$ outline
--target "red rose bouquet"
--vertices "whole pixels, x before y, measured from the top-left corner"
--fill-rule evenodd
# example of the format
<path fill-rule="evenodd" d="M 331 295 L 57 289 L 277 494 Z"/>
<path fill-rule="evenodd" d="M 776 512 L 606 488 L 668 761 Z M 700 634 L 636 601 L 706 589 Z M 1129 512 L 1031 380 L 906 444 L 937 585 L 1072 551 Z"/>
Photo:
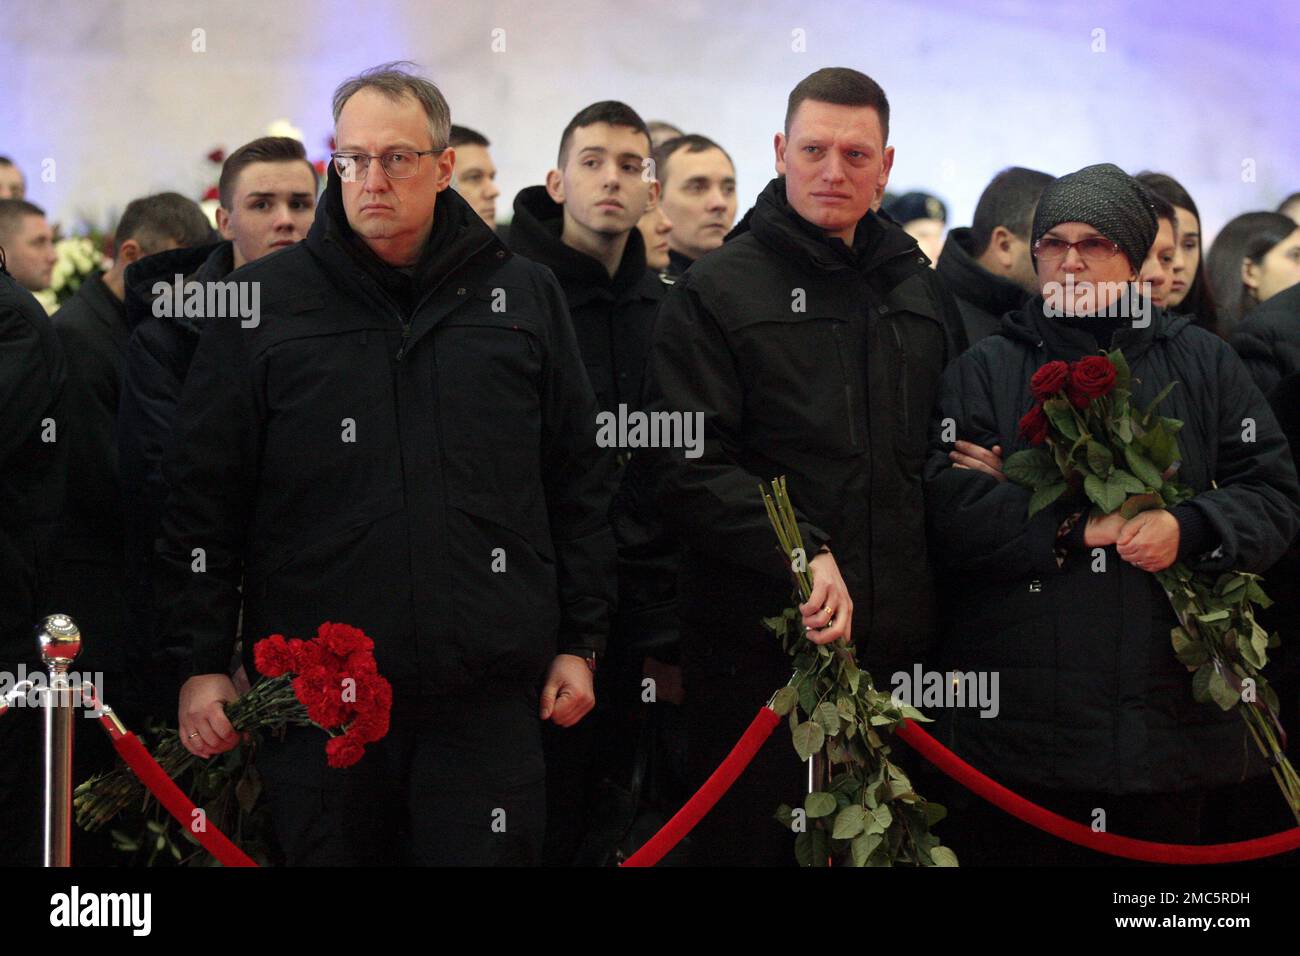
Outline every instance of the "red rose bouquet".
<path fill-rule="evenodd" d="M 225 705 L 226 715 L 234 729 L 254 740 L 247 759 L 225 768 L 240 777 L 240 781 L 213 769 L 186 749 L 175 729 L 165 731 L 154 753 L 155 760 L 174 780 L 193 770 L 190 793 L 196 804 L 226 803 L 225 790 L 235 790 L 239 809 L 249 814 L 255 801 L 256 777 L 247 773 L 258 731 L 282 732 L 287 725 L 317 726 L 329 736 L 324 745 L 329 766 L 339 768 L 353 765 L 362 758 L 365 746 L 382 738 L 388 731 L 392 697 L 391 684 L 377 672 L 372 640 L 360 630 L 344 624 L 325 622 L 311 640 L 288 639 L 275 634 L 254 645 L 255 664 L 262 677 L 248 692 Z M 130 805 L 142 802 L 146 810 L 154 801 L 130 770 L 122 766 L 107 774 L 92 778 L 78 786 L 74 799 L 78 824 L 88 830 L 97 829 Z M 160 849 L 166 834 L 151 821 L 150 829 L 158 834 Z"/>
<path fill-rule="evenodd" d="M 1121 350 L 1072 362 L 1052 361 L 1036 370 L 1029 385 L 1035 403 L 1019 424 L 1020 435 L 1032 447 L 1009 456 L 1003 470 L 1009 479 L 1031 490 L 1030 516 L 1065 496 L 1086 498 L 1104 514 L 1118 512 L 1127 520 L 1148 509 L 1170 508 L 1193 497 L 1194 492 L 1175 479 L 1182 459 L 1176 436 L 1183 422 L 1156 414 L 1156 408 L 1178 383 L 1169 383 L 1141 412 L 1132 405 L 1131 373 Z M 1266 608 L 1272 603 L 1261 588 L 1258 575 L 1235 571 L 1216 575 L 1196 572 L 1178 562 L 1155 574 L 1168 595 L 1180 624 L 1170 632 L 1176 658 L 1193 672 L 1192 689 L 1196 701 L 1217 703 L 1224 711 L 1236 707 L 1299 823 L 1300 819 L 1300 778 L 1282 751 L 1286 737 L 1277 719 L 1278 697 L 1262 674 L 1268 651 L 1280 642 L 1255 621 L 1255 606 Z"/>

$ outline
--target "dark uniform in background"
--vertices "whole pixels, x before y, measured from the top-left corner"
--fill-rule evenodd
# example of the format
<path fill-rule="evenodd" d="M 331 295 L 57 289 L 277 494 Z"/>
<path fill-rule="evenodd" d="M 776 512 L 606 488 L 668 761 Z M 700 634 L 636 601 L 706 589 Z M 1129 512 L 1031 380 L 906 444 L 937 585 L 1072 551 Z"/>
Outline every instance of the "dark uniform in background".
<path fill-rule="evenodd" d="M 36 623 L 58 609 L 55 602 L 52 546 L 63 504 L 67 444 L 61 440 L 65 426 L 62 404 L 67 382 L 63 352 L 43 307 L 3 269 L 0 258 L 0 672 L 6 673 L 6 686 L 16 680 L 20 663 L 30 672 L 43 669 L 35 639 Z M 0 832 L 3 836 L 3 865 L 41 865 L 42 713 L 33 706 L 14 706 L 0 717 Z"/>
<path fill-rule="evenodd" d="M 602 776 L 622 776 L 638 745 L 635 729 L 645 710 L 639 696 L 643 657 L 653 655 L 669 659 L 676 651 L 675 597 L 677 565 L 676 547 L 665 539 L 648 495 L 641 491 L 639 452 L 610 448 L 606 455 L 621 458 L 619 490 L 611 518 L 618 546 L 619 609 L 612 630 L 608 658 L 597 674 L 597 711 L 575 728 L 548 727 L 544 730 L 548 764 L 548 829 L 546 862 L 564 866 L 578 859 L 590 822 L 605 809 L 596 805 Z M 562 242 L 563 206 L 551 199 L 543 185 L 523 189 L 515 199 L 510 244 L 515 252 L 550 268 L 560 282 L 575 329 L 582 360 L 595 391 L 597 410 L 617 415 L 620 404 L 632 411 L 639 409 L 656 316 L 667 286 L 646 266 L 644 244 L 639 229 L 631 229 L 618 270 L 611 277 L 602 263 Z"/>

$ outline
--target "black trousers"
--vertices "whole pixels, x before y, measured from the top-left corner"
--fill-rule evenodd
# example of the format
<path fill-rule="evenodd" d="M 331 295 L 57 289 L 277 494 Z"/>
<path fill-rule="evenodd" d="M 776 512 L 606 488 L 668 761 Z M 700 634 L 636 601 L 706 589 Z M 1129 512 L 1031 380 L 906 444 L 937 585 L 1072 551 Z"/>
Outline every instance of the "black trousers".
<path fill-rule="evenodd" d="M 722 761 L 772 694 L 790 680 L 793 664 L 776 637 L 756 623 L 752 628 L 722 628 L 682 621 L 684 701 L 688 747 L 689 790 L 693 794 Z M 792 745 L 788 725 L 783 721 L 738 780 L 693 831 L 693 864 L 705 866 L 795 866 L 793 833 L 774 819 L 778 805 L 802 806 L 807 790 L 807 764 L 800 760 Z"/>
<path fill-rule="evenodd" d="M 545 776 L 537 687 L 495 684 L 456 696 L 432 698 L 395 688 L 391 726 L 387 737 L 367 747 L 365 756 L 353 768 L 329 768 L 325 762 L 325 735 L 315 727 L 289 728 L 282 741 L 269 737 L 258 759 L 276 835 L 288 866 L 446 865 L 538 865 L 546 819 Z"/>

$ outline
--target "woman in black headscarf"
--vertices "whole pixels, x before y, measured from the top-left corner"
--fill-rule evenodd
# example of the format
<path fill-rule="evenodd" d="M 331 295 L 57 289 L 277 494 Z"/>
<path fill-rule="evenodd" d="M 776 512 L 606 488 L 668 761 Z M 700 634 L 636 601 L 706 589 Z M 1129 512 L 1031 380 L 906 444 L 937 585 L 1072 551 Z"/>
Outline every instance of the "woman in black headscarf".
<path fill-rule="evenodd" d="M 1175 658 L 1169 637 L 1177 619 L 1153 573 L 1181 559 L 1200 571 L 1266 571 L 1300 529 L 1300 491 L 1289 451 L 1271 411 L 1227 343 L 1182 317 L 1151 307 L 1135 280 L 1156 235 L 1156 217 L 1140 183 L 1108 163 L 1084 169 L 1048 184 L 1036 209 L 1031 239 L 1042 294 L 1004 318 L 1002 327 L 951 364 L 942 380 L 925 475 L 930 541 L 948 603 L 946 638 L 936 662 L 941 670 L 998 674 L 996 716 L 963 706 L 940 711 L 936 729 L 945 745 L 1007 786 L 1086 825 L 1098 822 L 1117 834 L 1177 842 L 1197 842 L 1206 792 L 1225 783 L 1267 773 L 1237 715 L 1193 700 L 1190 673 Z M 1088 512 L 1086 502 L 1059 502 L 1028 518 L 1029 491 L 947 444 L 954 423 L 957 438 L 1009 454 L 1024 446 L 1017 423 L 1031 406 L 1030 377 L 1051 360 L 1073 361 L 1107 348 L 1122 348 L 1133 371 L 1134 405 L 1146 405 L 1167 382 L 1180 382 L 1161 406 L 1162 414 L 1183 420 L 1181 478 L 1197 495 L 1175 509 L 1147 511 L 1130 520 Z M 1040 833 L 959 792 L 950 794 L 951 818 L 945 837 L 968 863 L 1096 862 L 1105 858 Z M 1242 419 L 1256 422 L 1255 442 L 1242 442 Z M 1279 799 L 1265 780 L 1259 799 Z"/>

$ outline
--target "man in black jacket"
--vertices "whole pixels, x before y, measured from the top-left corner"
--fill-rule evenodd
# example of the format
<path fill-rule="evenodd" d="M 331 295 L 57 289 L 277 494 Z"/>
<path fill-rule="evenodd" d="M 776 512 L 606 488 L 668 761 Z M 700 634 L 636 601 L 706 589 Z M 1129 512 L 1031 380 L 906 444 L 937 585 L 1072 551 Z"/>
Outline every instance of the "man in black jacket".
<path fill-rule="evenodd" d="M 126 649 L 133 673 L 147 675 L 140 704 L 149 715 L 165 716 L 175 711 L 179 686 L 189 674 L 189 648 L 174 645 L 160 646 L 154 628 L 152 558 L 168 490 L 162 471 L 163 454 L 172 443 L 177 404 L 206 317 L 200 309 L 154 315 L 155 283 L 170 291 L 178 274 L 184 282 L 219 283 L 234 269 L 303 240 L 312 223 L 318 183 L 302 142 L 286 137 L 262 137 L 240 147 L 226 158 L 220 175 L 217 220 L 223 242 L 155 254 L 133 264 L 126 273 L 126 319 L 132 330 L 123 361 L 121 398 L 118 404 L 117 446 L 125 523 Z"/>
<path fill-rule="evenodd" d="M 540 719 L 571 727 L 591 709 L 594 657 L 602 648 L 615 595 L 613 538 L 608 523 L 610 469 L 595 441 L 595 407 L 559 287 L 549 271 L 511 254 L 449 184 L 454 163 L 448 104 L 433 84 L 391 63 L 344 82 L 333 96 L 337 147 L 323 201 L 307 241 L 231 273 L 230 282 L 255 284 L 261 313 L 241 320 L 209 317 L 183 391 L 160 556 L 161 634 L 192 641 L 194 675 L 181 690 L 181 738 L 200 757 L 229 750 L 237 740 L 221 706 L 235 695 L 227 670 L 242 608 L 244 667 L 254 676 L 253 644 L 271 633 L 310 637 L 323 621 L 347 622 L 373 637 L 379 670 L 394 686 L 389 733 L 350 770 L 328 769 L 321 732 L 295 727 L 258 754 L 277 837 L 290 864 L 535 862 L 545 818 Z"/>
<path fill-rule="evenodd" d="M 61 409 L 66 379 L 63 352 L 42 306 L 4 269 L 4 251 L 0 248 L 0 673 L 4 691 L 13 690 L 22 669 L 29 673 L 43 669 L 35 642 L 35 626 L 42 617 L 59 609 L 53 601 L 52 544 L 63 499 L 63 485 L 66 472 L 66 444 L 60 440 L 66 421 Z M 0 718 L 0 824 L 5 865 L 40 865 L 41 824 L 41 714 L 34 707 L 14 706 Z"/>
<path fill-rule="evenodd" d="M 952 293 L 960 310 L 968 346 L 996 331 L 1004 314 L 1020 308 L 1038 289 L 1029 246 L 1029 232 L 1039 195 L 1052 177 L 1048 174 L 1020 167 L 1011 167 L 998 173 L 983 192 L 978 202 L 971 227 L 954 229 L 949 232 L 936 266 L 938 274 Z"/>
<path fill-rule="evenodd" d="M 636 223 L 658 196 L 658 182 L 643 175 L 651 138 L 643 120 L 631 107 L 616 101 L 601 101 L 579 111 L 563 131 L 556 168 L 548 172 L 546 185 L 524 188 L 515 199 L 510 241 L 513 251 L 549 267 L 559 280 L 577 333 L 578 344 L 602 414 L 640 410 L 643 379 L 657 311 L 666 286 L 646 265 L 644 242 Z M 600 735 L 604 751 L 632 749 L 635 735 L 622 748 L 616 743 L 629 703 L 639 711 L 643 658 L 653 652 L 665 656 L 676 642 L 672 600 L 677 574 L 676 549 L 659 534 L 656 519 L 642 506 L 649 504 L 630 487 L 612 518 L 619 546 L 619 612 L 611 635 L 610 664 L 600 687 L 610 707 L 602 707 Z M 577 733 L 558 731 L 546 735 L 548 774 L 547 863 L 571 863 L 590 817 L 597 729 L 590 721 Z M 608 455 L 622 454 L 636 450 L 609 448 Z M 632 498 L 640 507 L 624 508 Z"/>
<path fill-rule="evenodd" d="M 60 608 L 75 619 L 86 639 L 79 666 L 105 672 L 105 698 L 136 717 L 126 699 L 136 692 L 130 679 L 131 661 L 123 640 L 124 524 L 114 431 L 119 399 L 123 360 L 129 335 L 125 304 L 125 273 L 131 264 L 154 253 L 206 243 L 213 232 L 197 203 L 172 191 L 137 199 L 127 205 L 116 230 L 114 264 L 106 273 L 90 275 L 51 319 L 67 359 L 66 419 L 62 439 L 67 448 L 69 470 L 56 556 L 61 580 Z"/>
<path fill-rule="evenodd" d="M 648 409 L 704 414 L 703 454 L 688 458 L 680 449 L 653 452 L 663 510 L 687 546 L 679 595 L 692 771 L 698 782 L 720 762 L 758 708 L 790 677 L 791 660 L 759 622 L 791 603 L 791 556 L 781 554 L 759 495 L 759 481 L 786 474 L 814 578 L 813 598 L 800 608 L 811 639 L 819 643 L 850 637 L 867 667 L 887 670 L 921 653 L 933 633 L 935 612 L 920 487 L 926 424 L 940 373 L 956 350 L 941 291 L 928 280 L 928 261 L 907 234 L 870 213 L 871 202 L 887 180 L 894 152 L 887 142 L 888 102 L 877 83 L 852 69 L 824 69 L 810 75 L 790 95 L 784 131 L 775 136 L 777 174 L 724 245 L 698 262 L 669 292 L 661 309 L 648 379 Z M 778 803 L 799 801 L 806 776 L 788 743 L 772 742 L 696 831 L 709 863 L 792 863 L 791 839 L 770 818 Z"/>

